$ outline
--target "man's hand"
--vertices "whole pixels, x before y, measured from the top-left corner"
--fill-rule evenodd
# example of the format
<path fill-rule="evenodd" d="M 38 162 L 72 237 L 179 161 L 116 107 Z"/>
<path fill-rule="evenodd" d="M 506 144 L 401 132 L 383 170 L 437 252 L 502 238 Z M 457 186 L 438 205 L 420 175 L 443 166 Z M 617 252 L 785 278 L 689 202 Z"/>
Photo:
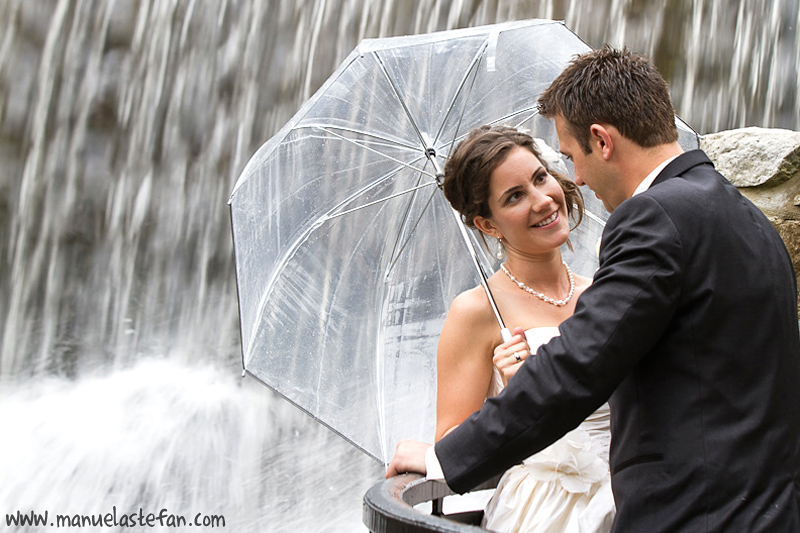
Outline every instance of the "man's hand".
<path fill-rule="evenodd" d="M 425 475 L 427 472 L 425 461 L 425 455 L 427 450 L 431 445 L 423 442 L 411 440 L 403 440 L 398 443 L 395 454 L 387 470 L 386 475 L 387 479 L 403 473 L 412 472 L 419 473 Z"/>

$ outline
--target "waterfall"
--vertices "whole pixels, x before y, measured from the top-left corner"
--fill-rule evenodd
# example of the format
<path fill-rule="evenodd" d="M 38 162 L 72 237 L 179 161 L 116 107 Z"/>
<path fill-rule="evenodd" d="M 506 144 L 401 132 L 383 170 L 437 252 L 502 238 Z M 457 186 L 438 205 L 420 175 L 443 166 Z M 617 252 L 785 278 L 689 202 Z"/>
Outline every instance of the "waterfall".
<path fill-rule="evenodd" d="M 291 117 L 361 39 L 426 32 L 526 18 L 559 18 L 594 47 L 607 42 L 650 55 L 669 82 L 678 114 L 701 133 L 746 126 L 799 129 L 800 0 L 700 0 L 649 2 L 634 0 L 417 0 L 215 1 L 179 0 L 4 0 L 0 5 L 0 317 L 0 426 L 4 428 L 0 454 L 0 514 L 36 511 L 74 515 L 139 511 L 223 515 L 230 531 L 351 531 L 360 529 L 360 496 L 380 478 L 383 468 L 255 382 L 241 379 L 237 303 L 227 199 L 233 184 L 251 154 Z"/>

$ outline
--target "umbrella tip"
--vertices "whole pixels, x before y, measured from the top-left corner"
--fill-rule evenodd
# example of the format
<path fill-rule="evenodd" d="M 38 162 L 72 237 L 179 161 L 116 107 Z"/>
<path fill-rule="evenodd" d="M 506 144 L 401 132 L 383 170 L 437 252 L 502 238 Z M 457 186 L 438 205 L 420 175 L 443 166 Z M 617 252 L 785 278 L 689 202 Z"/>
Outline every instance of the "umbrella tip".
<path fill-rule="evenodd" d="M 243 369 L 241 376 L 243 378 L 247 377 L 246 376 L 246 370 Z"/>

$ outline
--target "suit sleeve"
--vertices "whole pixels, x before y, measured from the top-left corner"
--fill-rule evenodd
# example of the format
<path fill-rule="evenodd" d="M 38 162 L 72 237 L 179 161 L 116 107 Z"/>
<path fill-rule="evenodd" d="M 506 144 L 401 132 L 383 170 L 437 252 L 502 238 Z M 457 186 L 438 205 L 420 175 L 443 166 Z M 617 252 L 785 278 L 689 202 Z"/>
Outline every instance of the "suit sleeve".
<path fill-rule="evenodd" d="M 669 326 L 680 296 L 684 264 L 679 233 L 671 218 L 656 200 L 646 195 L 639 195 L 622 203 L 611 216 L 604 231 L 600 254 L 600 266 L 591 285 L 580 298 L 574 315 L 560 326 L 561 335 L 540 348 L 535 357 L 528 358 L 500 396 L 487 400 L 482 408 L 436 444 L 435 449 L 448 485 L 457 492 L 465 492 L 547 446 L 578 425 L 608 399 L 617 386 L 659 339 Z"/>

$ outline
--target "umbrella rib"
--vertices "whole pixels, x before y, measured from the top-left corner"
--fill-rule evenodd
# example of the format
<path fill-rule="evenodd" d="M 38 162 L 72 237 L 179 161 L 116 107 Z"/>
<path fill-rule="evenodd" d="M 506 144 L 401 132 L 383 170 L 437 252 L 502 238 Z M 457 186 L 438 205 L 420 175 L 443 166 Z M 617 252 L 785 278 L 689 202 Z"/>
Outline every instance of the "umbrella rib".
<path fill-rule="evenodd" d="M 314 126 L 340 139 L 353 144 L 371 152 L 372 152 L 413 171 L 422 173 L 434 179 L 434 175 L 419 168 L 414 167 L 410 164 L 390 156 L 355 140 L 348 138 L 333 131 L 324 126 L 318 125 L 319 126 Z M 343 128 L 346 131 L 350 131 L 356 133 L 361 133 L 357 131 Z"/>
<path fill-rule="evenodd" d="M 455 130 L 456 134 L 454 135 L 449 148 L 449 153 L 452 153 L 456 138 L 460 129 L 467 107 L 465 98 L 465 103 L 460 114 L 457 125 Z M 469 92 L 471 93 L 475 82 L 476 76 L 472 76 L 472 81 Z M 455 106 L 455 99 L 451 102 L 451 106 L 448 112 L 448 117 L 450 112 Z M 466 75 L 462 83 L 466 84 Z M 441 127 L 443 128 L 445 122 L 443 122 Z"/>
<path fill-rule="evenodd" d="M 386 136 L 380 135 L 364 130 L 357 129 L 352 127 L 338 126 L 330 124 L 316 123 L 307 123 L 309 124 L 297 125 L 296 130 L 312 128 L 317 128 L 332 133 L 331 129 L 336 129 L 360 135 L 366 137 L 377 139 L 396 146 L 412 150 L 416 150 L 419 148 L 411 144 L 405 143 L 400 140 L 390 138 Z M 339 136 L 341 138 L 355 142 L 345 137 Z"/>
<path fill-rule="evenodd" d="M 375 205 L 389 200 L 437 184 L 434 182 L 428 182 L 388 196 L 362 205 L 348 210 L 325 216 L 321 221 L 326 221 Z"/>
<path fill-rule="evenodd" d="M 531 111 L 531 114 L 529 115 L 523 120 L 518 123 L 516 127 L 538 114 L 538 111 L 535 106 L 529 106 L 512 113 L 503 116 L 492 122 L 492 124 L 496 124 L 500 122 L 523 114 L 524 113 Z"/>
<path fill-rule="evenodd" d="M 506 120 L 517 116 L 529 111 L 533 111 L 530 115 L 520 122 L 519 124 L 523 123 L 528 120 L 532 117 L 538 114 L 538 112 L 534 106 L 530 106 L 516 112 L 505 115 L 487 123 L 490 125 L 494 125 L 502 122 Z M 452 150 L 452 146 L 467 136 L 470 133 L 468 132 L 460 134 L 454 137 L 451 143 L 451 152 Z"/>
<path fill-rule="evenodd" d="M 605 221 L 601 218 L 592 212 L 587 209 L 587 210 L 584 211 L 584 215 L 588 216 L 591 219 L 595 221 L 604 226 L 605 226 Z"/>
<path fill-rule="evenodd" d="M 398 233 L 398 239 L 395 243 L 395 248 L 396 252 L 393 251 L 393 258 L 391 262 L 387 267 L 385 275 L 386 279 L 390 274 L 406 246 L 410 242 L 411 238 L 422 219 L 422 217 L 427 210 L 436 194 L 437 190 L 434 190 L 429 197 L 416 221 L 411 228 L 407 237 L 398 249 L 397 244 L 399 241 L 400 233 Z M 404 221 L 407 220 L 409 205 L 404 216 Z M 405 224 L 401 224 L 402 227 Z"/>
<path fill-rule="evenodd" d="M 414 129 L 420 141 L 422 148 L 427 149 L 425 140 L 414 119 L 411 113 L 393 80 L 389 74 L 380 56 L 375 52 L 372 53 L 378 63 L 384 75 L 389 83 L 399 102 L 404 110 L 411 125 Z"/>
<path fill-rule="evenodd" d="M 475 69 L 480 63 L 484 53 L 488 45 L 488 38 L 473 58 L 462 79 L 446 113 L 444 118 L 441 123 L 439 130 L 436 135 L 436 139 L 438 139 L 450 114 L 455 109 L 455 104 L 459 96 L 466 85 L 468 79 Z M 467 106 L 465 100 L 464 106 L 460 115 L 456 129 L 456 136 L 460 128 Z M 473 75 L 469 93 L 471 93 L 477 76 Z M 450 147 L 450 152 L 452 152 L 453 143 Z"/>

